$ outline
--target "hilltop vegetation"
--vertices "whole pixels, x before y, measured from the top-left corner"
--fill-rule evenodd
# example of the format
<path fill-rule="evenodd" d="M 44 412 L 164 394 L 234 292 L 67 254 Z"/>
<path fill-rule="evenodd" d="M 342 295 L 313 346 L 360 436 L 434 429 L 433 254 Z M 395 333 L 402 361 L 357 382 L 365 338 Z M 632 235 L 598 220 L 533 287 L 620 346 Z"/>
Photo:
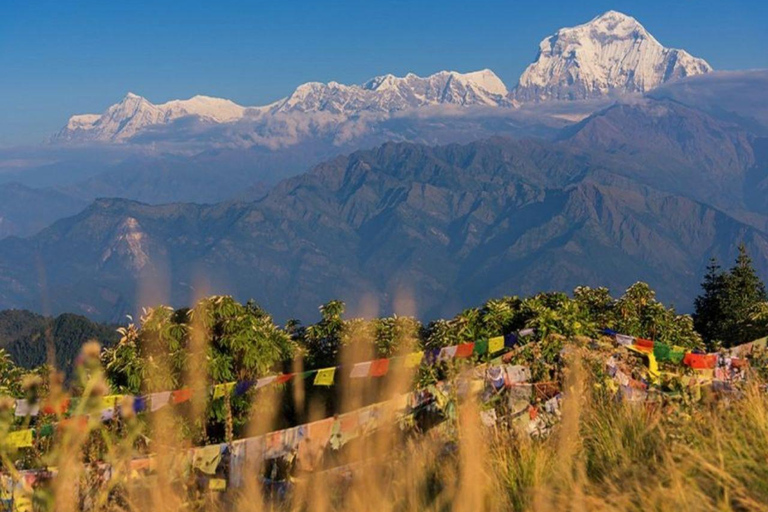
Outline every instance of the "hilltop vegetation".
<path fill-rule="evenodd" d="M 0 432 L 34 429 L 34 442 L 15 452 L 0 441 L 0 472 L 55 466 L 60 472 L 52 481 L 50 471 L 26 473 L 37 480 L 28 491 L 44 510 L 60 510 L 70 488 L 78 488 L 78 505 L 68 509 L 101 510 L 300 510 L 308 502 L 339 510 L 357 510 L 370 492 L 378 493 L 382 510 L 460 510 L 620 510 L 688 508 L 694 510 L 758 510 L 768 495 L 764 485 L 768 405 L 763 389 L 766 355 L 762 350 L 749 354 L 749 379 L 718 386 L 700 384 L 695 370 L 669 361 L 662 363 L 664 378 L 653 377 L 641 356 L 602 333 L 606 329 L 687 351 L 711 351 L 743 342 L 740 337 L 768 331 L 763 288 L 743 248 L 733 268 L 724 273 L 713 267 L 704 281 L 695 319 L 659 302 L 648 284 L 637 282 L 616 298 L 605 288 L 578 287 L 571 293 L 542 293 L 527 297 L 506 296 L 466 310 L 452 318 L 423 323 L 413 317 L 345 318 L 345 303 L 333 300 L 320 307 L 321 320 L 305 326 L 294 319 L 281 327 L 254 301 L 242 304 L 228 296 L 209 296 L 190 308 L 154 307 L 135 322 L 118 329 L 120 340 L 104 349 L 87 343 L 72 368 L 72 387 L 63 390 L 61 378 L 44 366 L 29 371 L 18 366 L 0 349 L 0 390 L 13 398 L 52 397 L 71 405 L 64 414 L 42 407 L 40 415 L 12 417 L 7 400 L 0 400 Z M 307 454 L 288 450 L 250 466 L 245 487 L 228 470 L 236 441 L 313 424 L 329 417 L 335 428 L 321 450 L 322 471 L 306 470 Z M 518 333 L 515 344 L 504 349 L 434 360 L 408 372 L 394 363 L 384 378 L 352 379 L 349 370 L 354 363 L 472 344 L 479 346 L 498 336 Z M 344 415 L 370 404 L 393 400 L 416 387 L 406 404 L 425 393 L 434 400 L 367 434 L 344 432 Z M 86 325 L 76 319 L 47 319 L 20 310 L 1 315 L 0 336 L 34 341 L 41 329 L 82 337 L 107 327 Z M 508 365 L 526 369 L 528 388 L 502 385 L 503 393 L 489 386 L 490 370 Z M 196 464 L 177 474 L 175 453 L 188 453 L 191 445 L 201 454 L 231 450 L 203 473 Z M 160 410 L 134 409 L 135 402 L 170 390 L 187 390 Z M 732 331 L 703 337 L 693 328 L 697 322 L 714 326 L 714 311 Z M 483 392 L 460 394 L 461 381 L 481 369 Z M 104 414 L 103 400 L 122 395 L 119 418 Z M 318 369 L 340 367 L 330 385 L 317 385 Z M 253 384 L 270 375 L 290 375 L 289 379 L 261 388 Z M 631 384 L 619 386 L 609 366 L 618 364 Z M 98 461 L 112 466 L 111 478 L 100 477 Z M 141 478 L 118 472 L 126 466 L 140 468 Z M 345 483 L 339 467 L 354 477 Z M 166 475 L 154 464 L 169 464 Z M 633 388 L 645 397 L 635 403 Z M 213 480 L 223 486 L 211 492 Z"/>
<path fill-rule="evenodd" d="M 53 318 L 48 317 L 24 310 L 0 310 L 0 349 L 4 350 L 17 365 L 29 370 L 48 363 L 47 353 L 49 345 L 54 348 L 56 367 L 69 373 L 82 346 L 87 341 L 96 339 L 105 346 L 110 346 L 120 339 L 114 325 L 96 323 L 80 315 L 66 313 Z"/>

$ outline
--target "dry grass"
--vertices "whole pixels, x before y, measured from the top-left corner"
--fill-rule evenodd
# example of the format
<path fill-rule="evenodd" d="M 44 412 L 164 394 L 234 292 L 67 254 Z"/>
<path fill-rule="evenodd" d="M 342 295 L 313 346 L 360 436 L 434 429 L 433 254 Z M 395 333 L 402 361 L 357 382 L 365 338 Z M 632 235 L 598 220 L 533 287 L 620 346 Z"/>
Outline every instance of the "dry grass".
<path fill-rule="evenodd" d="M 633 405 L 617 401 L 598 387 L 583 350 L 574 350 L 563 372 L 562 418 L 548 436 L 536 440 L 512 426 L 483 427 L 479 420 L 480 398 L 472 393 L 457 399 L 455 418 L 418 433 L 392 426 L 351 442 L 338 456 L 338 464 L 352 469 L 295 474 L 287 494 L 280 497 L 259 478 L 264 470 L 254 466 L 246 473 L 244 486 L 223 492 L 200 491 L 193 473 L 184 467 L 184 450 L 190 447 L 189 423 L 202 429 L 203 405 L 193 402 L 192 416 L 180 417 L 172 406 L 152 414 L 149 426 L 143 418 L 127 417 L 107 429 L 94 419 L 85 426 L 72 422 L 59 431 L 54 445 L 36 460 L 59 471 L 50 482 L 39 480 L 34 491 L 35 507 L 40 510 L 133 510 L 339 511 L 382 510 L 391 511 L 424 510 L 446 511 L 509 510 L 674 510 L 678 511 L 768 510 L 768 403 L 765 393 L 753 382 L 738 401 L 707 400 L 694 404 L 676 402 Z M 261 391 L 255 399 L 259 413 L 252 415 L 252 432 L 263 431 L 276 421 L 282 390 L 277 388 Z M 102 373 L 92 367 L 82 388 L 81 413 L 95 412 L 101 395 L 106 392 Z M 133 474 L 130 462 L 145 433 L 151 432 L 154 471 L 139 477 Z M 373 392 L 364 388 L 342 399 L 351 407 L 363 405 Z M 400 392 L 411 386 L 413 375 L 403 375 L 387 383 L 390 392 Z M 3 448 L 2 461 L 6 472 L 20 461 L 19 455 Z M 111 467 L 111 478 L 101 478 L 100 460 Z M 191 383 L 206 377 L 201 365 L 190 376 Z M 293 394 L 294 400 L 306 400 L 302 394 Z"/>

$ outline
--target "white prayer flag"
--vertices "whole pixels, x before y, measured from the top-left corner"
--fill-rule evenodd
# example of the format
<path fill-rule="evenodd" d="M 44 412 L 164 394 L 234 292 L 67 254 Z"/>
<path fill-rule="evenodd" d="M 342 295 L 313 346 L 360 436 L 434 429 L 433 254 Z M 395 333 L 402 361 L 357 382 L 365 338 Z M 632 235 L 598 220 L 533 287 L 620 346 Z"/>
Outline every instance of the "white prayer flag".
<path fill-rule="evenodd" d="M 39 404 L 30 405 L 26 399 L 17 399 L 16 402 L 15 412 L 15 416 L 20 417 L 33 416 L 37 416 L 39 412 Z"/>
<path fill-rule="evenodd" d="M 350 374 L 350 378 L 363 378 L 369 376 L 369 374 L 372 363 L 370 360 L 366 362 L 358 363 L 354 365 L 352 369 Z"/>
<path fill-rule="evenodd" d="M 170 398 L 171 392 L 169 391 L 164 391 L 150 394 L 150 411 L 154 412 L 160 409 L 168 404 Z"/>

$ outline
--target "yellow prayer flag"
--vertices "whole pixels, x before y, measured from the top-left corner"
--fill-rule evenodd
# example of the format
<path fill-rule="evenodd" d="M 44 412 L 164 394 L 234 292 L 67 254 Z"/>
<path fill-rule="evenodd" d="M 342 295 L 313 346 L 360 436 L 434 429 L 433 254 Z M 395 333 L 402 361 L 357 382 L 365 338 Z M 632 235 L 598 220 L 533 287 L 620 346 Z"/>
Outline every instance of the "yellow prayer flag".
<path fill-rule="evenodd" d="M 195 449 L 193 456 L 192 466 L 197 469 L 206 474 L 211 475 L 215 474 L 218 465 L 221 459 L 221 449 L 219 445 L 211 445 Z"/>
<path fill-rule="evenodd" d="M 412 368 L 417 367 L 421 364 L 424 354 L 423 352 L 415 352 L 407 355 L 406 354 L 405 365 L 406 368 Z"/>
<path fill-rule="evenodd" d="M 214 386 L 213 399 L 223 398 L 231 393 L 235 386 L 235 381 L 230 383 L 218 384 Z"/>
<path fill-rule="evenodd" d="M 212 491 L 226 491 L 226 479 L 215 478 L 209 480 L 208 489 Z"/>
<path fill-rule="evenodd" d="M 102 397 L 100 410 L 114 409 L 117 403 L 118 403 L 123 399 L 123 395 L 109 395 Z"/>
<path fill-rule="evenodd" d="M 27 430 L 22 430 L 8 433 L 6 436 L 6 442 L 8 446 L 15 448 L 31 447 L 33 444 L 33 429 L 25 429 Z"/>
<path fill-rule="evenodd" d="M 27 490 L 20 487 L 16 487 L 13 492 L 13 512 L 33 512 L 32 500 L 30 494 L 31 496 L 31 491 L 27 491 Z"/>
<path fill-rule="evenodd" d="M 319 369 L 314 380 L 314 385 L 319 386 L 332 386 L 334 382 L 334 378 L 336 369 L 335 367 L 333 368 Z"/>
<path fill-rule="evenodd" d="M 503 350 L 504 346 L 504 336 L 496 336 L 498 337 L 493 337 L 489 339 L 488 346 L 488 352 L 492 354 Z"/>

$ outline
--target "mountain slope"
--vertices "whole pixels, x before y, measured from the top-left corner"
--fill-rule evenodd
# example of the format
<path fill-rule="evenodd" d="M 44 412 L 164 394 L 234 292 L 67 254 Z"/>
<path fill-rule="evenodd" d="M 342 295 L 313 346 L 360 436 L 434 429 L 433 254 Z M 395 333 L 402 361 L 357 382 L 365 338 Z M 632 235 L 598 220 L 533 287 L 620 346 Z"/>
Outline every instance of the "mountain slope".
<path fill-rule="evenodd" d="M 711 66 L 704 60 L 693 57 L 683 50 L 665 48 L 635 19 L 615 11 L 608 11 L 585 24 L 570 28 L 564 28 L 540 42 L 538 57 L 522 74 L 512 96 L 519 101 L 569 100 L 599 97 L 611 94 L 640 93 L 648 91 L 666 82 L 712 71 Z"/>
<path fill-rule="evenodd" d="M 647 177 L 676 172 L 686 178 L 696 171 L 745 184 L 750 147 L 738 148 L 742 135 L 674 104 L 653 103 L 609 109 L 553 143 L 499 138 L 432 148 L 413 144 L 390 144 L 327 161 L 308 173 L 282 182 L 259 201 L 206 206 L 183 204 L 152 206 L 124 200 L 99 200 L 79 215 L 59 222 L 28 240 L 10 239 L 0 242 L 0 306 L 35 307 L 43 294 L 55 310 L 76 310 L 98 318 L 116 319 L 140 305 L 168 302 L 183 306 L 205 291 L 253 297 L 280 318 L 312 316 L 318 304 L 337 297 L 354 304 L 378 304 L 382 311 L 391 311 L 402 301 L 415 303 L 418 314 L 427 317 L 448 313 L 492 295 L 571 287 L 578 284 L 607 285 L 619 290 L 638 280 L 648 280 L 663 298 L 687 307 L 697 290 L 700 273 L 711 255 L 730 261 L 738 241 L 745 240 L 763 275 L 768 275 L 768 236 L 764 230 L 768 212 L 752 211 L 753 222 L 697 199 L 708 195 L 705 189 L 690 194 L 671 177 L 657 185 Z M 648 139 L 623 140 L 619 126 L 632 121 L 645 131 Z M 690 148 L 707 149 L 701 160 L 682 158 Z M 47 288 L 41 290 L 38 279 L 40 267 L 46 270 Z M 588 149 L 584 143 L 601 142 L 602 150 Z M 722 142 L 708 149 L 711 137 Z"/>
<path fill-rule="evenodd" d="M 48 188 L 43 189 L 28 187 L 18 183 L 0 183 L 0 239 L 9 236 L 27 236 L 33 234 L 61 218 L 75 214 L 87 205 L 87 202 L 68 194 Z"/>

